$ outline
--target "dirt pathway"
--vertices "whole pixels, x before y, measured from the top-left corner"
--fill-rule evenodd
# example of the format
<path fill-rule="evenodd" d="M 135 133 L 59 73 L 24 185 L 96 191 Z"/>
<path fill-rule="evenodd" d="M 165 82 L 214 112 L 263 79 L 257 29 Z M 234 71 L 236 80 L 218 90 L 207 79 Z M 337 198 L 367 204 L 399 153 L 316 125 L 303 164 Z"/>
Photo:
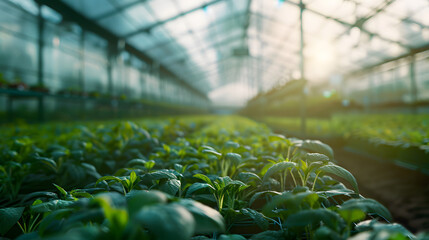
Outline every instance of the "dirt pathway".
<path fill-rule="evenodd" d="M 388 163 L 382 163 L 372 159 L 355 154 L 333 146 L 338 164 L 349 170 L 357 179 L 361 193 L 363 196 L 375 199 L 385 205 L 391 212 L 394 218 L 394 221 L 400 223 L 405 226 L 414 233 L 425 230 L 429 230 L 429 176 Z"/>

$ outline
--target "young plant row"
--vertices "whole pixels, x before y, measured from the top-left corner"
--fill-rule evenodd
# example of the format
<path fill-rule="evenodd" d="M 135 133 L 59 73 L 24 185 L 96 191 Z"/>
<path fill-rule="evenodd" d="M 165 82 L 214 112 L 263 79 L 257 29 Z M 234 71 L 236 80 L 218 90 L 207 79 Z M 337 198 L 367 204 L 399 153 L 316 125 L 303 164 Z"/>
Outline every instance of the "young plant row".
<path fill-rule="evenodd" d="M 331 137 L 339 137 L 345 140 L 352 138 L 364 139 L 376 144 L 389 144 L 399 146 L 408 146 L 410 145 L 419 147 L 423 150 L 429 151 L 429 115 L 425 114 L 414 115 L 410 114 L 386 114 L 382 115 L 372 114 L 362 114 L 360 115 L 335 115 L 328 119 L 315 118 L 307 120 L 307 133 L 312 136 Z M 259 120 L 271 126 L 281 129 L 299 129 L 300 123 L 300 118 L 274 117 L 267 117 Z"/>
<path fill-rule="evenodd" d="M 0 236 L 7 238 L 28 239 L 243 239 L 369 239 L 423 239 L 426 235 L 415 236 L 400 225 L 393 223 L 389 211 L 378 202 L 361 196 L 355 179 L 349 171 L 335 164 L 334 153 L 328 145 L 316 140 L 287 139 L 283 136 L 273 134 L 265 127 L 247 119 L 236 117 L 219 117 L 203 118 L 193 117 L 182 121 L 172 120 L 169 124 L 161 123 L 142 124 L 129 122 L 112 124 L 81 126 L 68 126 L 56 132 L 40 129 L 40 133 L 49 136 L 41 141 L 20 135 L 16 137 L 10 136 L 0 146 Z"/>

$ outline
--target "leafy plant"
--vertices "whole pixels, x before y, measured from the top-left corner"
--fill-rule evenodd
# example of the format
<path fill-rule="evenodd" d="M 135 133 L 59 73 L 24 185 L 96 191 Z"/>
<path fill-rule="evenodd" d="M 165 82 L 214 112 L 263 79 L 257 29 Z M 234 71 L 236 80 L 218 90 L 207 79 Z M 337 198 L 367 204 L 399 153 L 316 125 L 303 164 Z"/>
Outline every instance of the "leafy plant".
<path fill-rule="evenodd" d="M 86 239 L 244 239 L 242 235 L 233 232 L 236 226 L 247 224 L 256 233 L 250 239 L 343 239 L 363 236 L 380 237 L 387 231 L 390 237 L 413 237 L 398 225 L 384 223 L 392 220 L 389 211 L 377 201 L 360 197 L 356 180 L 350 172 L 335 164 L 334 153 L 329 146 L 319 141 L 290 139 L 273 133 L 264 126 L 244 118 L 230 116 L 219 118 L 211 116 L 199 117 L 194 116 L 169 121 L 157 120 L 87 123 L 78 126 L 74 124 L 44 125 L 38 127 L 24 126 L 4 130 L 6 138 L 0 139 L 0 235 L 7 238 L 30 239 L 61 239 L 65 238 Z M 348 189 L 341 181 L 346 182 L 353 190 Z M 373 222 L 364 222 L 371 217 Z"/>

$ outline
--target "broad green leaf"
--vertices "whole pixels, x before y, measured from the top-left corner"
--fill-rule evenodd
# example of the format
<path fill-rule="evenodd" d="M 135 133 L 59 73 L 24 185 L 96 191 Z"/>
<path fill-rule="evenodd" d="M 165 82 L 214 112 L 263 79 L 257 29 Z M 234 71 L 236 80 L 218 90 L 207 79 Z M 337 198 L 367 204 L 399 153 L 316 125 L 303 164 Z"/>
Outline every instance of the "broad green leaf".
<path fill-rule="evenodd" d="M 52 199 L 53 197 L 54 199 L 58 198 L 57 194 L 52 192 L 32 192 L 34 193 L 26 194 L 25 196 L 22 200 L 21 202 L 26 202 L 30 200 L 42 198 Z"/>
<path fill-rule="evenodd" d="M 91 193 L 85 192 L 79 189 L 78 191 L 72 190 L 70 193 L 73 197 L 78 198 L 90 198 L 94 197 L 90 194 Z"/>
<path fill-rule="evenodd" d="M 39 236 L 42 236 L 52 234 L 59 232 L 65 228 L 63 221 L 66 217 L 68 217 L 72 211 L 72 209 L 60 209 L 53 211 L 48 214 L 45 214 L 45 217 L 41 220 L 39 225 L 38 228 L 38 232 Z"/>
<path fill-rule="evenodd" d="M 176 175 L 170 172 L 165 171 L 161 170 L 160 170 L 158 171 L 157 171 L 150 173 L 144 175 L 144 178 L 149 178 L 151 180 L 170 179 L 177 179 Z"/>
<path fill-rule="evenodd" d="M 260 198 L 265 196 L 266 198 L 266 195 L 273 196 L 279 195 L 281 194 L 280 192 L 272 191 L 261 191 L 263 192 L 259 192 L 255 193 L 249 201 L 249 206 L 251 206 L 254 202 L 255 201 Z"/>
<path fill-rule="evenodd" d="M 0 209 L 0 235 L 3 235 L 7 233 L 18 221 L 20 219 L 25 208 L 23 207 L 19 207 L 15 208 L 6 208 Z"/>
<path fill-rule="evenodd" d="M 0 165 L 0 171 L 3 172 L 3 173 L 6 177 L 8 174 L 6 170 L 3 166 Z"/>
<path fill-rule="evenodd" d="M 172 205 L 154 205 L 146 207 L 137 212 L 133 218 L 133 222 L 140 225 L 145 228 L 154 239 L 161 240 L 169 240 L 173 239 L 180 240 L 189 240 L 194 233 L 196 224 L 193 215 L 184 207 L 177 204 Z"/>
<path fill-rule="evenodd" d="M 341 209 L 359 209 L 367 213 L 374 213 L 380 216 L 389 221 L 392 221 L 392 217 L 388 209 L 385 207 L 380 203 L 375 200 L 366 198 L 361 198 L 363 199 L 352 199 L 348 200 L 341 205 Z"/>
<path fill-rule="evenodd" d="M 330 197 L 341 195 L 349 196 L 354 193 L 354 191 L 349 189 L 332 189 L 334 190 L 321 191 L 317 192 L 319 195 L 324 196 L 329 198 Z"/>
<path fill-rule="evenodd" d="M 57 170 L 57 166 L 56 162 L 52 159 L 44 157 L 35 157 L 35 161 L 36 160 L 41 163 L 42 163 L 46 166 L 50 168 L 52 170 L 56 172 Z"/>
<path fill-rule="evenodd" d="M 138 177 L 134 171 L 133 170 L 130 174 L 130 180 L 131 184 L 134 184 L 137 180 L 138 182 Z"/>
<path fill-rule="evenodd" d="M 265 216 L 261 213 L 252 209 L 248 208 L 245 208 L 240 210 L 240 212 L 246 216 L 247 216 L 253 219 L 258 226 L 263 230 L 267 230 L 269 226 L 269 223 Z"/>
<path fill-rule="evenodd" d="M 128 212 L 132 215 L 136 213 L 142 208 L 146 206 L 148 206 L 156 204 L 166 204 L 168 199 L 166 194 L 160 191 L 154 190 L 149 191 L 143 190 L 131 190 L 126 196 L 126 197 Z"/>
<path fill-rule="evenodd" d="M 186 193 L 186 197 L 191 197 L 193 193 L 202 189 L 210 189 L 214 191 L 215 189 L 214 187 L 206 183 L 194 183 L 188 188 Z"/>
<path fill-rule="evenodd" d="M 240 235 L 236 234 L 230 234 L 226 235 L 224 234 L 222 235 L 217 239 L 222 240 L 246 240 L 246 238 Z"/>
<path fill-rule="evenodd" d="M 155 166 L 155 161 L 151 160 L 149 161 L 147 161 L 144 166 L 145 166 L 145 168 L 150 170 L 151 169 Z"/>
<path fill-rule="evenodd" d="M 320 226 L 314 233 L 314 240 L 323 240 L 327 239 L 332 240 L 343 240 L 344 238 L 345 237 L 341 236 L 339 232 L 325 226 Z"/>
<path fill-rule="evenodd" d="M 96 203 L 103 204 L 107 204 L 115 208 L 122 208 L 126 206 L 126 198 L 121 194 L 117 192 L 103 192 L 105 193 L 96 194 L 92 200 L 91 198 L 91 201 Z M 101 199 L 103 201 L 98 201 Z"/>
<path fill-rule="evenodd" d="M 99 178 L 96 182 L 95 186 L 97 186 L 100 182 L 108 180 L 112 180 L 116 182 L 122 183 L 123 180 L 115 176 L 106 176 Z"/>
<path fill-rule="evenodd" d="M 170 146 L 169 146 L 165 144 L 163 144 L 163 149 L 168 153 L 172 152 L 171 151 L 171 150 Z"/>
<path fill-rule="evenodd" d="M 242 159 L 240 154 L 234 153 L 227 153 L 225 156 L 226 159 L 236 164 L 240 163 Z"/>
<path fill-rule="evenodd" d="M 39 240 L 41 239 L 38 232 L 36 231 L 33 232 L 24 234 L 23 234 L 16 238 L 15 240 Z"/>
<path fill-rule="evenodd" d="M 271 162 L 269 163 L 264 165 L 264 166 L 260 172 L 260 175 L 263 175 L 261 176 L 265 175 L 269 168 L 273 166 L 273 165 L 277 163 L 275 162 Z"/>
<path fill-rule="evenodd" d="M 330 161 L 334 159 L 334 153 L 331 147 L 328 145 L 318 140 L 304 140 L 300 145 L 300 147 L 310 152 L 316 153 L 320 153 L 325 155 L 329 157 Z"/>
<path fill-rule="evenodd" d="M 359 191 L 357 182 L 354 176 L 347 170 L 337 165 L 332 164 L 328 164 L 319 168 L 319 170 L 325 173 L 328 173 L 333 174 L 344 179 L 351 184 L 355 193 L 359 194 Z"/>
<path fill-rule="evenodd" d="M 220 157 L 222 156 L 222 154 L 214 150 L 206 149 L 205 149 L 201 152 L 211 154 L 215 156 Z"/>
<path fill-rule="evenodd" d="M 59 191 L 64 197 L 67 196 L 68 192 L 67 194 L 67 191 L 66 191 L 61 187 L 53 183 L 53 184 Z"/>
<path fill-rule="evenodd" d="M 222 240 L 246 240 L 246 238 L 240 235 L 236 234 L 231 234 L 225 235 L 227 234 L 223 234 L 217 239 Z"/>
<path fill-rule="evenodd" d="M 224 144 L 225 148 L 231 148 L 235 149 L 240 147 L 240 144 L 236 142 L 230 141 L 228 141 Z"/>
<path fill-rule="evenodd" d="M 176 204 L 179 204 L 187 209 L 193 216 L 195 220 L 196 224 L 195 233 L 200 234 L 206 234 L 216 232 L 225 232 L 225 225 L 224 220 L 221 214 L 217 211 L 205 205 L 193 200 L 187 199 L 182 199 Z"/>
<path fill-rule="evenodd" d="M 285 141 L 286 137 L 285 139 L 285 136 L 278 134 L 272 134 L 268 136 L 268 140 L 271 142 L 278 141 Z"/>
<path fill-rule="evenodd" d="M 263 213 L 267 216 L 271 216 L 273 212 L 277 209 L 282 207 L 286 207 L 289 212 L 294 212 L 299 211 L 306 208 L 312 208 L 318 201 L 319 197 L 316 193 L 309 191 L 295 193 L 288 191 L 289 192 L 284 192 L 280 195 L 274 196 L 271 201 L 266 204 L 263 209 Z"/>
<path fill-rule="evenodd" d="M 283 231 L 265 231 L 254 235 L 249 239 L 251 240 L 284 240 L 285 238 Z"/>
<path fill-rule="evenodd" d="M 181 184 L 180 180 L 176 179 L 168 179 L 167 181 L 159 186 L 159 190 L 160 190 L 173 196 L 175 196 L 179 190 L 181 186 Z"/>
<path fill-rule="evenodd" d="M 368 220 L 358 223 L 356 226 L 356 230 L 361 232 L 366 231 L 372 234 L 370 234 L 371 238 L 369 239 L 390 239 L 388 240 L 392 239 L 387 237 L 381 238 L 379 237 L 383 236 L 391 236 L 394 234 L 400 234 L 406 236 L 410 239 L 415 239 L 415 236 L 403 226 L 399 224 L 395 223 L 393 223 L 387 224 L 378 222 L 375 220 Z M 355 239 L 363 239 L 361 238 L 352 238 Z M 397 238 L 392 238 L 395 239 Z"/>
<path fill-rule="evenodd" d="M 324 162 L 329 162 L 329 157 L 324 154 L 318 153 L 307 153 L 305 157 L 307 161 L 312 162 L 319 162 L 317 161 Z"/>
<path fill-rule="evenodd" d="M 178 172 L 183 173 L 184 169 L 183 165 L 175 163 L 174 165 L 174 169 Z"/>
<path fill-rule="evenodd" d="M 147 162 L 145 160 L 141 159 L 134 159 L 130 161 L 126 164 L 127 167 L 140 166 L 145 166 L 145 165 Z"/>
<path fill-rule="evenodd" d="M 41 203 L 36 205 L 32 205 L 30 208 L 32 212 L 37 213 L 41 213 L 50 212 L 55 210 L 67 208 L 73 205 L 74 203 L 73 201 L 59 200 L 52 200 L 52 201 Z"/>
<path fill-rule="evenodd" d="M 234 185 L 241 187 L 242 186 L 246 186 L 246 184 L 238 180 L 233 180 L 229 182 L 225 185 L 227 186 Z"/>
<path fill-rule="evenodd" d="M 366 216 L 365 212 L 360 209 L 339 209 L 338 212 L 343 219 L 348 223 L 356 222 L 359 221 L 363 220 Z"/>
<path fill-rule="evenodd" d="M 238 179 L 239 180 L 245 183 L 248 183 L 253 181 L 257 182 L 257 183 L 262 181 L 260 177 L 256 174 L 252 172 L 240 172 L 237 177 Z"/>
<path fill-rule="evenodd" d="M 206 175 L 202 174 L 195 174 L 193 177 L 203 180 L 204 182 L 210 184 L 210 185 L 214 184 L 212 182 Z"/>
<path fill-rule="evenodd" d="M 278 172 L 285 170 L 289 168 L 297 166 L 296 165 L 296 163 L 292 162 L 281 162 L 273 165 L 268 169 L 263 178 L 263 180 L 264 182 L 268 180 L 272 175 Z"/>
<path fill-rule="evenodd" d="M 292 214 L 288 216 L 284 225 L 288 227 L 304 227 L 310 225 L 314 225 L 319 224 L 321 221 L 332 229 L 337 229 L 341 221 L 341 217 L 336 212 L 323 208 L 318 209 L 312 209 L 302 210 L 296 213 Z"/>
<path fill-rule="evenodd" d="M 81 165 L 85 170 L 86 168 L 86 174 L 90 175 L 91 176 L 92 176 L 97 179 L 101 177 L 101 176 L 97 171 L 97 170 L 94 165 L 87 163 L 82 163 Z"/>

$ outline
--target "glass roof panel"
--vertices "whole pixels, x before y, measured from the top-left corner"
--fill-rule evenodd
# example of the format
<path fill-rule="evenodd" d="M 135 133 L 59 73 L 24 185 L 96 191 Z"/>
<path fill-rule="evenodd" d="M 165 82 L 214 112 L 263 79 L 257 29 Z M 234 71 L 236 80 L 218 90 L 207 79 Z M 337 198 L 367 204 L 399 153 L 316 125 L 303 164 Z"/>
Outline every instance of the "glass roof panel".
<path fill-rule="evenodd" d="M 374 32 L 385 38 L 390 39 L 394 41 L 403 41 L 404 39 L 405 30 L 400 20 L 389 16 L 384 14 L 385 15 L 378 15 L 369 20 L 365 25 L 365 28 L 369 30 L 370 31 Z"/>
<path fill-rule="evenodd" d="M 141 2 L 141 0 L 109 0 L 109 1 L 114 4 L 113 5 L 117 7 L 121 7 L 126 6 L 130 4 L 137 3 Z"/>
<path fill-rule="evenodd" d="M 125 10 L 124 13 L 125 15 L 129 16 L 129 18 L 133 20 L 136 25 L 140 28 L 146 27 L 146 26 L 154 24 L 156 21 L 155 17 L 149 12 L 143 3 L 136 5 Z"/>
<path fill-rule="evenodd" d="M 186 26 L 192 29 L 198 30 L 196 29 L 202 29 L 206 27 L 210 24 L 209 16 L 208 16 L 207 12 L 201 9 L 193 12 L 185 16 L 184 17 L 184 21 L 186 22 Z"/>
<path fill-rule="evenodd" d="M 149 55 L 155 59 L 160 59 L 164 56 L 166 55 L 165 50 L 164 52 L 162 48 L 155 48 L 151 49 L 145 52 Z"/>
<path fill-rule="evenodd" d="M 150 33 L 154 38 L 155 39 L 160 43 L 171 41 L 170 35 L 168 30 L 166 29 L 162 26 L 158 26 L 158 27 L 151 29 Z"/>
<path fill-rule="evenodd" d="M 149 12 L 152 12 L 156 17 L 158 21 L 163 21 L 175 16 L 179 14 L 180 12 L 175 3 L 173 0 L 148 0 L 147 3 Z"/>
<path fill-rule="evenodd" d="M 65 2 L 77 11 L 82 13 L 86 16 L 90 18 L 95 18 L 100 15 L 113 11 L 116 9 L 114 5 L 112 5 L 110 0 L 90 0 L 92 1 L 84 0 L 62 0 Z"/>
<path fill-rule="evenodd" d="M 128 39 L 128 41 L 139 49 L 142 50 L 150 48 L 156 45 L 157 41 L 150 35 L 145 33 L 141 33 L 141 34 L 136 35 Z"/>
<path fill-rule="evenodd" d="M 174 0 L 180 10 L 185 12 L 203 5 L 206 1 L 204 0 L 196 0 L 188 1 L 178 0 Z"/>
<path fill-rule="evenodd" d="M 128 33 L 136 30 L 136 26 L 128 19 L 122 14 L 117 14 L 101 19 L 99 23 L 104 27 L 111 30 L 115 35 L 116 33 L 119 37 Z"/>
<path fill-rule="evenodd" d="M 215 19 L 222 19 L 226 17 L 232 13 L 231 6 L 230 7 L 229 1 L 223 1 L 216 4 L 212 5 L 207 8 L 208 13 L 209 13 L 217 18 Z"/>

